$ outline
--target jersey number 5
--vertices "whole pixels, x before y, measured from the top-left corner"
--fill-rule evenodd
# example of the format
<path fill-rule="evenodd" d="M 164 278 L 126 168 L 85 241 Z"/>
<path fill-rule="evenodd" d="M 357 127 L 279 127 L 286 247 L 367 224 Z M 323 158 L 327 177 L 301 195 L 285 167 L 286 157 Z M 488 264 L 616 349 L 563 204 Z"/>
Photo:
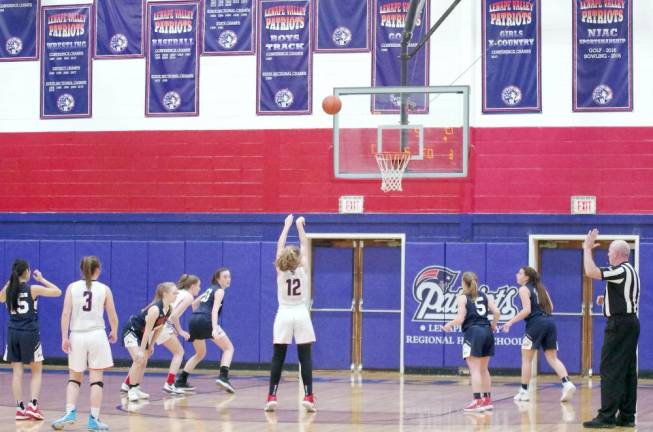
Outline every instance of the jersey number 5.
<path fill-rule="evenodd" d="M 286 284 L 287 282 L 287 295 L 290 296 L 300 296 L 301 294 L 300 290 L 301 286 L 301 284 L 300 279 L 287 279 Z"/>
<path fill-rule="evenodd" d="M 487 314 L 487 310 L 482 298 L 480 296 L 476 298 L 475 302 L 475 306 L 478 314 L 483 317 Z"/>

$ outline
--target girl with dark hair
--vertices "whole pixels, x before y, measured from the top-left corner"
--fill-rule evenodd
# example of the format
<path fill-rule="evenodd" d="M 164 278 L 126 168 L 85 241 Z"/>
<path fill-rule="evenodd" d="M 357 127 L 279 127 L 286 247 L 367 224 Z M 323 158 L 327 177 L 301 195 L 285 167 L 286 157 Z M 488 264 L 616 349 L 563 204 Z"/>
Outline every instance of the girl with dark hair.
<path fill-rule="evenodd" d="M 463 410 L 467 412 L 479 412 L 492 409 L 491 392 L 491 379 L 488 367 L 490 358 L 494 353 L 494 338 L 493 333 L 496 329 L 497 323 L 500 317 L 500 313 L 493 300 L 478 289 L 478 278 L 474 272 L 464 272 L 462 280 L 462 292 L 457 301 L 458 308 L 456 317 L 444 326 L 444 331 L 448 332 L 452 331 L 454 326 L 461 325 L 464 333 L 463 356 L 467 363 L 470 371 L 473 394 L 473 401 Z M 492 313 L 493 319 L 491 323 L 488 319 L 488 312 Z"/>
<path fill-rule="evenodd" d="M 4 360 L 12 364 L 12 390 L 16 405 L 15 420 L 43 420 L 44 418 L 38 406 L 38 399 L 41 386 L 43 354 L 41 345 L 37 310 L 38 304 L 38 297 L 57 297 L 61 296 L 61 291 L 57 286 L 46 280 L 38 270 L 33 270 L 34 279 L 42 285 L 28 285 L 31 275 L 28 262 L 21 259 L 16 259 L 13 264 L 10 278 L 0 292 L 0 303 L 6 303 L 9 315 L 7 338 L 7 343 Z M 31 401 L 26 408 L 22 400 L 23 364 L 29 364 L 31 369 Z"/>
<path fill-rule="evenodd" d="M 138 315 L 132 315 L 122 330 L 123 343 L 129 352 L 133 362 L 127 378 L 127 397 L 130 402 L 135 402 L 141 399 L 148 399 L 150 395 L 140 390 L 139 384 L 143 377 L 148 360 L 154 350 L 154 343 L 163 327 L 171 315 L 172 309 L 171 305 L 175 301 L 177 294 L 177 286 L 172 282 L 163 282 L 157 286 L 155 297 L 149 305 L 142 309 Z"/>
<path fill-rule="evenodd" d="M 306 272 L 308 265 L 308 240 L 304 227 L 305 221 L 302 216 L 295 221 L 300 241 L 300 248 L 293 246 L 286 246 L 287 236 L 293 221 L 293 215 L 288 215 L 284 222 L 284 227 L 278 239 L 275 264 L 277 272 L 277 297 L 279 306 L 275 319 L 273 329 L 273 355 L 271 367 L 269 390 L 265 407 L 265 411 L 274 411 L 277 406 L 277 391 L 280 380 L 287 349 L 294 339 L 297 346 L 298 357 L 301 367 L 301 374 L 305 395 L 302 404 L 308 412 L 316 412 L 315 401 L 312 388 L 312 369 L 311 348 L 316 339 L 309 311 L 310 305 L 309 277 Z"/>
<path fill-rule="evenodd" d="M 225 268 L 218 268 L 212 278 L 212 285 L 192 303 L 193 311 L 189 324 L 190 338 L 196 353 L 188 359 L 184 368 L 177 378 L 174 386 L 185 391 L 191 391 L 195 388 L 188 383 L 188 377 L 205 357 L 206 353 L 206 340 L 210 338 L 222 351 L 219 375 L 215 382 L 229 393 L 236 393 L 229 379 L 229 370 L 234 353 L 234 347 L 228 336 L 218 322 L 223 306 L 223 302 L 226 290 L 230 287 L 231 277 L 229 269 Z"/>
<path fill-rule="evenodd" d="M 577 387 L 569 380 L 567 371 L 564 365 L 557 356 L 558 345 L 557 340 L 557 332 L 555 322 L 551 315 L 553 307 L 549 294 L 541 281 L 540 275 L 535 269 L 525 266 L 520 269 L 516 276 L 516 281 L 520 285 L 519 294 L 523 309 L 503 326 L 503 331 L 507 333 L 513 324 L 522 320 L 526 321 L 525 334 L 522 341 L 522 352 L 521 387 L 518 393 L 514 396 L 515 401 L 529 401 L 528 383 L 531 377 L 532 361 L 534 356 L 540 348 L 544 351 L 545 358 L 561 380 L 562 388 L 561 402 L 570 401 Z"/>
<path fill-rule="evenodd" d="M 103 394 L 103 371 L 113 366 L 113 362 L 110 344 L 117 342 L 118 319 L 111 289 L 106 285 L 98 281 L 101 271 L 100 261 L 94 256 L 82 257 L 80 268 L 83 278 L 70 284 L 67 289 L 61 318 L 62 350 L 68 355 L 69 365 L 69 377 L 66 393 L 66 414 L 52 423 L 53 429 L 60 430 L 67 425 L 75 423 L 77 416 L 76 407 L 84 372 L 89 368 L 90 394 L 90 413 L 86 428 L 91 431 L 108 430 L 108 426 L 98 420 Z M 105 328 L 104 312 L 108 315 L 111 330 L 108 338 Z"/>

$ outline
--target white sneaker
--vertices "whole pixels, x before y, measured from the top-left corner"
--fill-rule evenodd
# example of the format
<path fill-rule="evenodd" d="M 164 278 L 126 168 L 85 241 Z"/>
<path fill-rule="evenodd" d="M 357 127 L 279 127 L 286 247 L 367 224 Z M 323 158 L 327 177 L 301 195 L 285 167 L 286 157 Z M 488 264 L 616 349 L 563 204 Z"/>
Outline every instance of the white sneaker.
<path fill-rule="evenodd" d="M 166 382 L 163 387 L 163 389 L 166 393 L 174 395 L 183 395 L 186 393 L 182 390 L 177 388 L 174 384 L 170 384 Z"/>
<path fill-rule="evenodd" d="M 514 400 L 516 401 L 520 401 L 525 402 L 530 401 L 530 397 L 528 391 L 523 389 L 524 388 L 520 388 L 519 392 L 514 396 Z"/>
<path fill-rule="evenodd" d="M 121 385 L 120 391 L 124 393 L 127 393 L 129 390 L 129 386 L 125 383 L 123 382 Z"/>
<path fill-rule="evenodd" d="M 562 402 L 567 402 L 571 400 L 576 390 L 576 387 L 572 382 L 568 381 L 564 383 L 563 382 L 562 394 L 560 400 Z"/>
<path fill-rule="evenodd" d="M 137 402 L 140 400 L 139 396 L 137 392 L 137 388 L 135 387 L 131 388 L 130 388 L 127 393 L 127 397 L 129 402 Z"/>
<path fill-rule="evenodd" d="M 134 388 L 136 391 L 137 396 L 138 394 L 139 399 L 149 399 L 150 397 L 150 395 L 144 392 L 140 389 L 140 386 Z"/>

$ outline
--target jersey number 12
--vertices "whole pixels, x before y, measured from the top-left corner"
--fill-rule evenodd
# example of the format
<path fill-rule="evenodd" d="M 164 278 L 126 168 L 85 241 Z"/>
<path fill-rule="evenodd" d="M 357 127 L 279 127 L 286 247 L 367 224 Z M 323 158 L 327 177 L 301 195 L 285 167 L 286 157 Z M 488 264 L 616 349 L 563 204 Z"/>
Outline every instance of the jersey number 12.
<path fill-rule="evenodd" d="M 301 294 L 300 287 L 301 289 L 301 284 L 300 279 L 288 279 L 286 280 L 287 286 L 287 295 L 290 296 L 300 296 Z"/>

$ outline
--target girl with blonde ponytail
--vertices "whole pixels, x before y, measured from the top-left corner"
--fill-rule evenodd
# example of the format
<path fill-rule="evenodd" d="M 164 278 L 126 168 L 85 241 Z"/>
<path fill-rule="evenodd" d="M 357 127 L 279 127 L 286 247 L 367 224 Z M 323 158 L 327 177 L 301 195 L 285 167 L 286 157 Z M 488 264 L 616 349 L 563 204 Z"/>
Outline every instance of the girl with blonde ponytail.
<path fill-rule="evenodd" d="M 131 316 L 122 331 L 123 343 L 129 352 L 133 362 L 125 383 L 129 402 L 136 402 L 141 399 L 148 399 L 150 395 L 141 391 L 139 384 L 143 377 L 147 362 L 153 352 L 154 344 L 172 312 L 172 305 L 176 298 L 178 289 L 174 282 L 163 282 L 158 285 L 155 296 L 151 303 L 141 310 L 139 314 Z M 121 390 L 125 389 L 124 384 Z"/>
<path fill-rule="evenodd" d="M 496 329 L 497 323 L 500 317 L 500 313 L 492 299 L 479 290 L 477 275 L 472 272 L 464 272 L 462 279 L 462 293 L 457 300 L 457 316 L 443 327 L 444 331 L 449 332 L 456 326 L 462 325 L 462 330 L 464 334 L 463 357 L 466 361 L 470 371 L 473 399 L 471 403 L 463 409 L 467 412 L 482 412 L 493 408 L 491 398 L 491 380 L 488 368 L 490 357 L 494 355 L 494 338 L 493 333 Z M 488 318 L 488 311 L 494 316 L 491 323 Z"/>

